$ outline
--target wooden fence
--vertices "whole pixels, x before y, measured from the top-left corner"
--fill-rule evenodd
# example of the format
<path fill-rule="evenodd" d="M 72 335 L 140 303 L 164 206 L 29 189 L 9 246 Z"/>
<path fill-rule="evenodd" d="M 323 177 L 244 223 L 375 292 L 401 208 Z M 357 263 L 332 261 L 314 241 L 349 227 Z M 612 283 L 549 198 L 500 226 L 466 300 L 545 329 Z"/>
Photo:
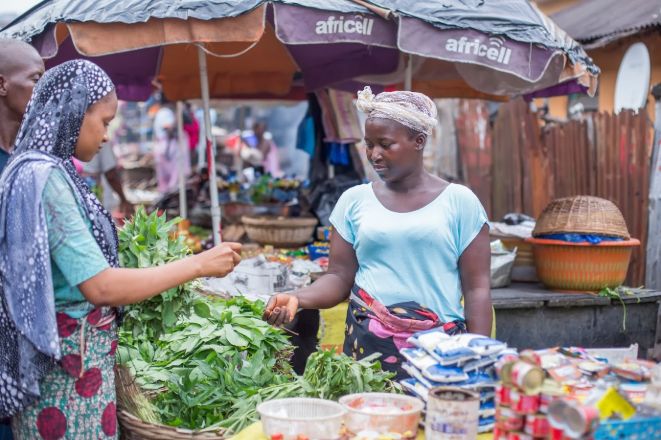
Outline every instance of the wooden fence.
<path fill-rule="evenodd" d="M 622 211 L 632 236 L 641 240 L 641 247 L 635 251 L 627 280 L 628 284 L 637 286 L 644 284 L 645 268 L 645 253 L 648 225 L 648 201 L 652 135 L 651 126 L 647 112 L 634 113 L 627 110 L 616 115 L 603 113 L 589 115 L 583 120 L 550 125 L 542 128 L 537 117 L 522 100 L 516 100 L 501 107 L 493 131 L 493 182 L 492 207 L 495 220 L 510 212 L 522 212 L 537 217 L 551 199 L 577 195 L 593 195 L 613 201 Z"/>

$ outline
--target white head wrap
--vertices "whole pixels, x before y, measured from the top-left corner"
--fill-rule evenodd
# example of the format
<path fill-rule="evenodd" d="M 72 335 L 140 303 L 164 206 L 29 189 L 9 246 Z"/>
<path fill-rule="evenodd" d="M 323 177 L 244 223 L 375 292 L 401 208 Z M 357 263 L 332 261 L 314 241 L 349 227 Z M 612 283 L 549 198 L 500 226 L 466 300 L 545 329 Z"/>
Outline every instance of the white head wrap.
<path fill-rule="evenodd" d="M 358 97 L 356 105 L 359 110 L 368 115 L 368 118 L 382 118 L 394 120 L 411 129 L 425 134 L 429 136 L 437 122 L 437 109 L 435 104 L 430 98 L 423 94 L 415 92 L 406 91 L 384 92 L 375 96 L 372 92 L 370 87 L 366 86 L 363 90 L 358 92 Z"/>

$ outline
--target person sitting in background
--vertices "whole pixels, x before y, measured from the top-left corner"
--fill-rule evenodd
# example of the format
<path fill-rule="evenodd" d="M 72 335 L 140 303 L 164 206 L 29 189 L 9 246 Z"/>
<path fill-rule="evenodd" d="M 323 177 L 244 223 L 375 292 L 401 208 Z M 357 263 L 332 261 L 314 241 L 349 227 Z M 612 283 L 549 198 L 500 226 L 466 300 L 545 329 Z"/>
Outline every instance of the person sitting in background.
<path fill-rule="evenodd" d="M 90 161 L 83 165 L 83 172 L 94 179 L 96 187 L 101 189 L 101 200 L 103 205 L 108 211 L 112 213 L 118 209 L 120 214 L 128 218 L 134 211 L 133 205 L 128 201 L 123 190 L 120 173 L 115 155 L 110 144 L 106 144 L 102 148 L 100 152 Z"/>

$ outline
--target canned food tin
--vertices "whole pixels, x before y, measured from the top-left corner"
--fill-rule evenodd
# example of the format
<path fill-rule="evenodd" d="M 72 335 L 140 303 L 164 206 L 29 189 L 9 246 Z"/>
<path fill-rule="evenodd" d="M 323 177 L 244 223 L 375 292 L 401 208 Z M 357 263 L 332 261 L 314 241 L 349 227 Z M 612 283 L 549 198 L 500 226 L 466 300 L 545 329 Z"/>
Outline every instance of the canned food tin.
<path fill-rule="evenodd" d="M 549 418 L 553 423 L 554 426 L 563 426 L 565 436 L 571 439 L 576 439 L 581 438 L 595 429 L 599 423 L 599 412 L 595 407 L 581 405 L 577 400 L 556 400 L 549 405 Z"/>
<path fill-rule="evenodd" d="M 496 387 L 495 400 L 497 406 L 502 406 L 509 407 L 511 404 L 511 396 L 512 388 L 508 386 L 504 385 L 499 385 Z"/>
<path fill-rule="evenodd" d="M 549 433 L 548 440 L 563 440 L 565 439 L 564 432 L 564 428 L 551 425 L 550 425 L 549 429 Z"/>
<path fill-rule="evenodd" d="M 502 407 L 498 409 L 496 418 L 497 422 L 497 426 L 504 431 L 516 431 L 524 429 L 524 417 L 516 413 L 510 408 Z"/>
<path fill-rule="evenodd" d="M 507 440 L 533 440 L 533 437 L 523 432 L 510 432 L 507 438 Z"/>
<path fill-rule="evenodd" d="M 526 419 L 524 431 L 534 437 L 547 437 L 550 431 L 550 427 L 549 422 L 546 416 L 542 415 L 529 415 Z"/>
<path fill-rule="evenodd" d="M 548 412 L 548 408 L 550 403 L 555 397 L 552 396 L 547 394 L 540 394 L 540 399 L 539 412 L 545 414 L 549 413 Z"/>
<path fill-rule="evenodd" d="M 522 393 L 517 390 L 512 390 L 510 394 L 511 406 L 510 406 L 516 413 L 525 415 L 530 414 L 535 414 L 539 411 L 540 403 L 540 395 L 530 396 L 526 395 Z"/>
<path fill-rule="evenodd" d="M 511 369 L 511 379 L 513 384 L 517 387 L 525 394 L 530 395 L 538 395 L 544 381 L 545 375 L 544 371 L 539 367 L 523 361 L 519 361 L 514 364 Z"/>
<path fill-rule="evenodd" d="M 527 349 L 529 350 L 524 350 L 520 352 L 519 357 L 521 360 L 542 367 L 542 359 L 541 354 L 533 350 Z"/>
<path fill-rule="evenodd" d="M 509 354 L 502 357 L 495 365 L 496 372 L 498 376 L 504 385 L 512 385 L 511 375 L 511 371 L 514 364 L 518 361 L 518 356 L 511 354 Z"/>
<path fill-rule="evenodd" d="M 496 426 L 493 431 L 493 440 L 507 440 L 508 434 L 509 433 Z"/>

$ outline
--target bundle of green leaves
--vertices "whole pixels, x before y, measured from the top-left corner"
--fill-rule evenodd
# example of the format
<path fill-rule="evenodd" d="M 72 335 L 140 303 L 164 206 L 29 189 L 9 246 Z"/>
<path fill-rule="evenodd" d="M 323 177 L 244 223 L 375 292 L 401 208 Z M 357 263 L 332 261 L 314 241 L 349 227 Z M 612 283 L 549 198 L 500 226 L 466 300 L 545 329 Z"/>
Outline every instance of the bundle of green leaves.
<path fill-rule="evenodd" d="M 133 217 L 125 223 L 124 227 L 119 232 L 119 250 L 120 266 L 127 268 L 144 268 L 162 265 L 183 258 L 191 253 L 181 236 L 175 237 L 171 236 L 176 225 L 182 219 L 176 218 L 167 222 L 165 215 L 158 215 L 156 211 L 148 215 L 143 207 L 139 207 Z M 187 283 L 168 290 L 157 296 L 143 302 L 125 307 L 123 329 L 131 331 L 135 339 L 153 340 L 176 324 L 178 318 L 189 313 L 191 304 L 194 297 L 191 291 L 191 283 Z"/>
<path fill-rule="evenodd" d="M 128 367 L 142 389 L 158 391 L 153 403 L 163 423 L 193 429 L 201 429 L 219 424 L 233 413 L 232 405 L 243 396 L 255 394 L 262 388 L 291 382 L 294 377 L 288 360 L 293 350 L 285 334 L 262 320 L 263 303 L 253 303 L 243 298 L 235 298 L 230 300 L 199 298 L 193 306 L 194 313 L 184 319 L 154 342 L 133 338 L 132 331 L 121 331 L 117 362 Z"/>

